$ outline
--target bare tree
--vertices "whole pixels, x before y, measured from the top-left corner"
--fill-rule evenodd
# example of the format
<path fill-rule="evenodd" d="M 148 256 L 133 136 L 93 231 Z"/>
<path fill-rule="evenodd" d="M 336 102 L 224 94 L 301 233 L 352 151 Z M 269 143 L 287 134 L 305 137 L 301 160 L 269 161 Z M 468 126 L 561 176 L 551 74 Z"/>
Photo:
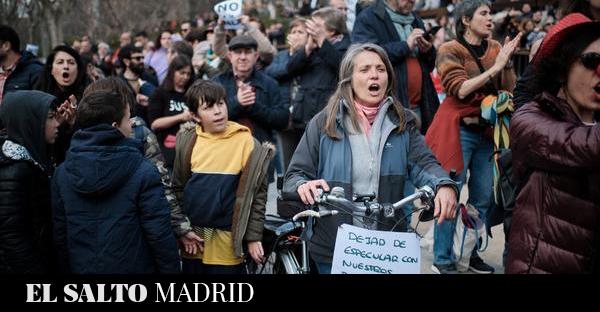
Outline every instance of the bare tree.
<path fill-rule="evenodd" d="M 222 0 L 101 0 L 0 0 L 0 23 L 11 25 L 21 36 L 23 42 L 37 43 L 42 54 L 47 54 L 50 49 L 55 46 L 85 35 L 91 36 L 94 41 L 103 40 L 115 46 L 118 42 L 119 34 L 125 31 L 136 31 L 145 30 L 152 36 L 157 35 L 162 28 L 172 26 L 180 22 L 213 10 L 214 5 Z"/>
<path fill-rule="evenodd" d="M 0 0 L 0 24 L 13 24 L 18 21 L 18 9 L 22 1 L 12 0 Z"/>

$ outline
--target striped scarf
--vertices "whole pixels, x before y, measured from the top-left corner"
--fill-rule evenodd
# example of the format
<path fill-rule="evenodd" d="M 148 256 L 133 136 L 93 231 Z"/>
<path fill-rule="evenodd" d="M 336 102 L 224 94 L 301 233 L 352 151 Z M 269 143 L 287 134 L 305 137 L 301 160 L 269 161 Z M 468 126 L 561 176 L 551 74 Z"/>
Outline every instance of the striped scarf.
<path fill-rule="evenodd" d="M 493 137 L 494 145 L 494 163 L 493 174 L 494 197 L 497 204 L 498 204 L 500 199 L 497 191 L 500 174 L 499 158 L 501 150 L 510 148 L 509 125 L 511 116 L 514 111 L 514 107 L 512 99 L 512 94 L 506 91 L 500 91 L 497 96 L 495 95 L 490 95 L 483 99 L 481 103 L 481 113 L 483 118 L 494 125 Z"/>

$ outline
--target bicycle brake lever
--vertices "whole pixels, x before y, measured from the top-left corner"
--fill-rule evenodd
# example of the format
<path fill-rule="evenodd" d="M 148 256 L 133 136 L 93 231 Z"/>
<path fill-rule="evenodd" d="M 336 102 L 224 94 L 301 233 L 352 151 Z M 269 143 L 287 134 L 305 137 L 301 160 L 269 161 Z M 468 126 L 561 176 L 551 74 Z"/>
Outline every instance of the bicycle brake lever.
<path fill-rule="evenodd" d="M 334 187 L 333 187 L 330 192 L 330 195 L 343 198 L 344 196 L 345 198 L 345 192 L 343 188 L 338 186 Z"/>
<path fill-rule="evenodd" d="M 308 217 L 320 217 L 320 216 L 319 212 L 312 210 L 305 210 L 301 212 L 294 215 L 292 219 L 294 222 L 301 218 Z"/>
<path fill-rule="evenodd" d="M 315 217 L 319 218 L 325 216 L 333 215 L 337 215 L 339 211 L 335 210 L 327 210 L 316 212 L 318 211 L 310 210 L 305 210 L 295 215 L 292 219 L 294 222 L 301 218 L 308 217 Z"/>
<path fill-rule="evenodd" d="M 432 188 L 426 185 L 419 189 L 423 194 L 420 198 L 422 202 L 426 205 L 427 209 L 425 210 L 430 210 L 433 206 L 433 200 L 435 196 L 435 193 Z"/>

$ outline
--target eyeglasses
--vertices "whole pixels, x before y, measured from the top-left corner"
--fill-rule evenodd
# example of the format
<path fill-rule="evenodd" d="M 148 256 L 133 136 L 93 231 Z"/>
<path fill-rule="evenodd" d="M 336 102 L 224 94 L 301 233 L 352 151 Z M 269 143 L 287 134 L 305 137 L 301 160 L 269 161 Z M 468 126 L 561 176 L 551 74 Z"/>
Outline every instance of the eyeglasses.
<path fill-rule="evenodd" d="M 143 56 L 139 56 L 137 57 L 131 57 L 131 60 L 140 61 L 144 60 L 144 57 Z"/>
<path fill-rule="evenodd" d="M 581 62 L 585 68 L 595 71 L 600 75 L 600 67 L 599 69 L 600 61 L 600 53 L 594 52 L 588 52 L 590 53 L 585 53 L 580 56 Z"/>

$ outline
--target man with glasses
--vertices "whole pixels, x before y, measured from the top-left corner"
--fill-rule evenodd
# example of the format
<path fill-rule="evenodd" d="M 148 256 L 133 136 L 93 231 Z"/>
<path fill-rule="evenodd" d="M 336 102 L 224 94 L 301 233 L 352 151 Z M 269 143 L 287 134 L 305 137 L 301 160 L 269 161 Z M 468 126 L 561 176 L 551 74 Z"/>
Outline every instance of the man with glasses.
<path fill-rule="evenodd" d="M 121 48 L 118 55 L 123 73 L 118 77 L 124 80 L 136 95 L 136 100 L 138 104 L 134 109 L 135 115 L 140 117 L 147 122 L 147 118 L 146 116 L 149 97 L 158 85 L 158 80 L 155 73 L 150 69 L 145 67 L 144 62 L 144 57 L 142 48 L 131 45 L 128 45 Z"/>
<path fill-rule="evenodd" d="M 180 29 L 181 37 L 184 38 L 185 38 L 190 31 L 195 28 L 192 21 L 185 21 L 180 25 Z"/>

